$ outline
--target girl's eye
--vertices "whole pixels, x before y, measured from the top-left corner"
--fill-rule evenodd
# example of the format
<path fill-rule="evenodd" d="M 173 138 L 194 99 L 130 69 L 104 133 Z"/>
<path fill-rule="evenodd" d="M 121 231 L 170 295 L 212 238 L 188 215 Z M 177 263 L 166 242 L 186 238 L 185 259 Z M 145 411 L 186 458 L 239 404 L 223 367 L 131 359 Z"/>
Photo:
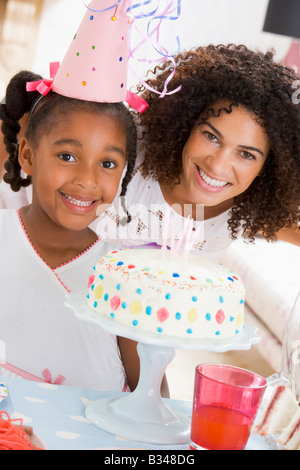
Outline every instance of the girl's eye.
<path fill-rule="evenodd" d="M 59 158 L 62 160 L 66 162 L 71 162 L 75 161 L 75 159 L 73 155 L 69 154 L 61 154 L 60 153 Z"/>
<path fill-rule="evenodd" d="M 111 169 L 117 166 L 116 165 L 114 162 L 110 161 L 105 161 L 101 163 L 101 166 L 106 169 Z"/>

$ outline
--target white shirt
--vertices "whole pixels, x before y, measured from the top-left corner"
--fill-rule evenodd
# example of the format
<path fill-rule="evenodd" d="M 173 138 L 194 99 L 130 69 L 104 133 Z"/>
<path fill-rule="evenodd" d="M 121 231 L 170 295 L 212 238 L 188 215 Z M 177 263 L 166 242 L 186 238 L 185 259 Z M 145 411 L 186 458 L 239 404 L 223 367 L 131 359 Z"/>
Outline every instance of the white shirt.
<path fill-rule="evenodd" d="M 126 200 L 126 206 L 132 217 L 130 224 L 120 225 L 120 221 L 125 215 L 118 197 L 93 226 L 94 230 L 103 237 L 123 247 L 141 246 L 151 243 L 159 245 L 163 245 L 164 219 L 167 210 L 174 219 L 174 225 L 175 241 L 181 237 L 188 212 L 182 215 L 178 214 L 179 206 L 175 211 L 164 199 L 159 183 L 148 177 L 143 179 L 138 166 L 127 189 Z M 228 210 L 215 217 L 205 220 L 193 222 L 193 230 L 200 230 L 198 237 L 193 246 L 193 250 L 199 254 L 215 261 L 220 261 L 224 252 L 233 241 L 227 225 L 230 210 Z M 171 245 L 170 232 L 167 245 Z M 198 217 L 201 219 L 201 212 Z"/>
<path fill-rule="evenodd" d="M 85 302 L 88 289 L 88 280 L 98 259 L 114 247 L 101 239 L 79 256 L 58 268 L 52 269 L 42 260 L 32 245 L 15 210 L 0 210 L 0 274 L 1 284 L 0 307 L 0 351 L 3 368 L 24 377 L 62 383 L 69 385 L 121 391 L 123 390 L 125 378 L 116 338 L 99 327 L 79 320 L 71 309 L 65 305 L 67 292 L 82 293 Z"/>
<path fill-rule="evenodd" d="M 2 180 L 0 183 L 0 209 L 18 209 L 22 207 L 26 206 L 31 203 L 32 196 L 32 192 L 31 185 L 25 188 L 22 187 L 18 192 L 12 191 L 10 185 L 6 183 Z"/>

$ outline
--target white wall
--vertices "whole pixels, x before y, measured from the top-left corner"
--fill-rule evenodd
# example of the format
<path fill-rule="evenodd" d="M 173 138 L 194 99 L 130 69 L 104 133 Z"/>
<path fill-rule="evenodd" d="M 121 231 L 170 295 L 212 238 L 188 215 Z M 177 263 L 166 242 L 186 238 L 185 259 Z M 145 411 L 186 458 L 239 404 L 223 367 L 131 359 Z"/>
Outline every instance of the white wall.
<path fill-rule="evenodd" d="M 44 4 L 40 23 L 35 55 L 33 66 L 34 71 L 48 78 L 49 70 L 49 62 L 54 61 L 61 61 L 68 48 L 84 14 L 86 9 L 82 0 L 44 0 Z"/>
<path fill-rule="evenodd" d="M 181 49 L 187 49 L 201 45 L 224 43 L 242 43 L 252 48 L 258 48 L 264 50 L 275 48 L 277 52 L 277 59 L 280 60 L 288 50 L 290 39 L 286 37 L 263 32 L 262 29 L 269 0 L 182 0 L 182 11 L 179 21 L 164 21 L 161 30 L 160 42 L 168 48 L 169 52 L 174 53 L 177 47 L 176 34 L 180 36 Z M 39 29 L 39 37 L 37 43 L 33 70 L 47 77 L 49 73 L 49 62 L 62 59 L 85 12 L 84 0 L 44 0 L 44 6 Z M 144 77 L 147 70 L 153 68 L 153 64 L 143 62 L 135 63 L 131 62 L 140 76 Z M 157 59 L 161 57 L 148 47 L 140 50 L 137 58 Z M 138 81 L 133 74 L 129 74 L 129 86 L 134 84 Z M 171 0 L 159 0 L 161 6 L 160 11 Z M 133 35 L 136 40 L 139 36 Z M 153 0 L 155 6 L 157 0 Z"/>

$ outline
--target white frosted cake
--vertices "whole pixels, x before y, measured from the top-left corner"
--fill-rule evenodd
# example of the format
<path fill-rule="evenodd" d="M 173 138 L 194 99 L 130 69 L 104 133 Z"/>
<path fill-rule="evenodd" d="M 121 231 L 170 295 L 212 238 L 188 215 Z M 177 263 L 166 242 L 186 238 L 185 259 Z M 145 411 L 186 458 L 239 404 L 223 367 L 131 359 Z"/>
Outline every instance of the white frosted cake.
<path fill-rule="evenodd" d="M 128 249 L 112 251 L 98 261 L 95 267 L 95 274 L 91 277 L 89 284 L 88 305 L 101 315 L 105 315 L 114 321 L 135 328 L 158 334 L 178 337 L 205 338 L 225 338 L 234 337 L 242 331 L 244 323 L 244 306 L 245 290 L 242 280 L 230 270 L 221 265 L 196 255 L 190 254 L 184 259 L 182 253 L 175 254 L 169 251 L 146 249 Z"/>

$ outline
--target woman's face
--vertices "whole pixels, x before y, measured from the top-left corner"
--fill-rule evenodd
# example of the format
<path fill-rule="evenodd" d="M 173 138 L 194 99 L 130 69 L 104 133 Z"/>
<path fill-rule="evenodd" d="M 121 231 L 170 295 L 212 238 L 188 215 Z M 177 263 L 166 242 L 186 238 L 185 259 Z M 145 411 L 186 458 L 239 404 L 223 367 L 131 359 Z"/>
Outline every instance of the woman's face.
<path fill-rule="evenodd" d="M 217 117 L 205 117 L 206 113 L 202 114 L 194 127 L 184 147 L 182 156 L 183 170 L 181 185 L 184 189 L 187 201 L 210 207 L 220 207 L 220 212 L 229 208 L 233 205 L 233 199 L 247 189 L 260 172 L 265 162 L 270 149 L 269 141 L 265 130 L 255 121 L 252 113 L 242 106 L 233 106 L 232 111 L 229 115 L 224 111 Z M 217 112 L 222 107 L 228 108 L 230 103 L 226 101 L 219 101 L 212 108 Z"/>
<path fill-rule="evenodd" d="M 53 222 L 58 226 L 77 231 L 86 228 L 96 217 L 97 210 L 101 204 L 110 204 L 116 195 L 126 161 L 127 144 L 125 129 L 109 116 L 105 114 L 96 114 L 83 111 L 74 111 L 58 118 L 55 125 L 47 133 L 43 134 L 37 146 L 32 147 L 28 141 L 23 140 L 20 147 L 19 161 L 25 172 L 32 175 L 32 186 L 33 192 L 32 207 L 36 214 L 42 215 Z"/>

